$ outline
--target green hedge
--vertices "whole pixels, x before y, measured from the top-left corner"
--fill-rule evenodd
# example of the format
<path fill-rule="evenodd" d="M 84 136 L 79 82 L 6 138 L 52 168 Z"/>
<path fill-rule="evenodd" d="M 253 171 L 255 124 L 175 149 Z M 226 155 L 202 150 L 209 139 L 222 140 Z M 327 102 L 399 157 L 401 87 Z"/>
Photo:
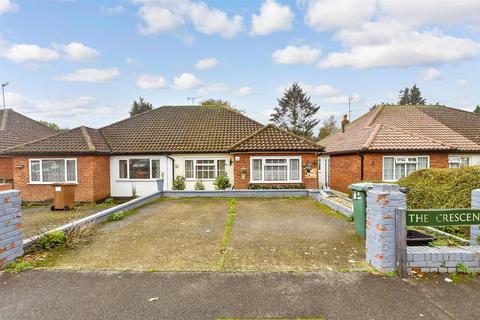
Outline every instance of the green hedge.
<path fill-rule="evenodd" d="M 252 184 L 252 183 L 247 186 L 247 189 L 255 190 L 259 190 L 263 189 L 268 190 L 290 189 L 305 189 L 305 188 L 304 184 L 287 184 L 281 185 L 261 184 Z"/>
<path fill-rule="evenodd" d="M 407 207 L 413 209 L 457 208 L 471 208 L 471 190 L 480 188 L 480 167 L 466 167 L 458 169 L 429 169 L 417 171 L 398 181 L 399 185 L 410 188 L 407 198 Z M 469 227 L 455 226 L 450 227 L 445 227 L 439 228 L 445 231 L 467 239 L 469 238 Z"/>

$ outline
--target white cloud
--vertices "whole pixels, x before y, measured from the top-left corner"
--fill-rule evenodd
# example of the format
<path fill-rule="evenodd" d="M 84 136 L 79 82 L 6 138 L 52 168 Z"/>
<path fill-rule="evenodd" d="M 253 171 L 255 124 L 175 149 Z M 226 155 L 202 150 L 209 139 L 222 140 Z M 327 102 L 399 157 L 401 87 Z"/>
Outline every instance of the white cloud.
<path fill-rule="evenodd" d="M 276 63 L 283 64 L 312 64 L 316 62 L 320 56 L 321 52 L 320 50 L 307 46 L 296 47 L 296 46 L 289 45 L 283 49 L 279 49 L 274 52 L 272 56 Z"/>
<path fill-rule="evenodd" d="M 134 58 L 126 58 L 125 61 L 128 65 L 135 67 L 140 67 L 142 65 L 139 60 L 138 60 Z"/>
<path fill-rule="evenodd" d="M 320 62 L 319 67 L 324 68 L 352 67 L 356 68 L 401 67 L 416 65 L 452 62 L 476 57 L 480 55 L 480 44 L 470 39 L 455 37 L 443 34 L 437 30 L 419 32 L 393 22 L 366 23 L 359 31 L 346 31 L 337 35 L 348 51 L 330 53 L 325 59 Z"/>
<path fill-rule="evenodd" d="M 168 32 L 172 31 L 176 29 L 180 26 L 184 24 L 184 20 L 182 16 L 174 13 L 170 10 L 166 8 L 152 4 L 143 6 L 139 9 L 138 14 L 143 20 L 143 24 L 139 28 L 140 33 L 145 34 L 151 34 L 161 32 Z"/>
<path fill-rule="evenodd" d="M 457 79 L 456 81 L 457 85 L 462 86 L 464 86 L 468 84 L 468 81 L 464 79 Z"/>
<path fill-rule="evenodd" d="M 124 6 L 120 4 L 119 5 L 111 7 L 103 7 L 103 5 L 100 9 L 100 12 L 105 15 L 109 16 L 114 15 L 118 15 L 124 13 L 126 10 Z"/>
<path fill-rule="evenodd" d="M 480 2 L 475 0 L 455 1 L 421 0 L 379 0 L 379 5 L 384 14 L 387 14 L 401 21 L 416 25 L 433 24 L 472 24 L 477 25 L 480 20 Z"/>
<path fill-rule="evenodd" d="M 215 84 L 208 85 L 198 89 L 198 92 L 201 94 L 208 94 L 213 92 L 217 92 L 226 91 L 230 89 L 228 85 L 221 83 L 213 83 Z"/>
<path fill-rule="evenodd" d="M 97 59 L 100 55 L 99 51 L 96 50 L 87 46 L 82 43 L 78 42 L 73 42 L 63 45 L 54 45 L 55 48 L 64 52 L 66 59 L 73 61 L 89 61 Z"/>
<path fill-rule="evenodd" d="M 360 95 L 356 94 L 355 94 L 351 96 L 350 97 L 346 95 L 341 95 L 329 97 L 324 99 L 323 101 L 328 104 L 348 104 L 349 100 L 349 98 L 352 98 L 351 102 L 357 102 L 361 100 L 361 99 Z"/>
<path fill-rule="evenodd" d="M 361 26 L 363 22 L 372 17 L 375 12 L 376 8 L 375 0 L 344 0 L 340 1 L 336 0 L 313 0 L 308 2 L 308 6 L 305 18 L 306 24 L 317 30 L 322 31 L 334 28 L 352 28 Z"/>
<path fill-rule="evenodd" d="M 10 0 L 0 0 L 0 15 L 1 15 L 8 12 L 14 12 L 18 9 L 18 5 L 14 2 Z"/>
<path fill-rule="evenodd" d="M 179 76 L 174 78 L 174 88 L 180 90 L 189 90 L 197 88 L 201 85 L 201 81 L 196 78 L 193 74 L 187 73 L 183 73 Z"/>
<path fill-rule="evenodd" d="M 298 84 L 309 94 L 315 96 L 327 96 L 325 97 L 339 95 L 341 94 L 341 90 L 332 87 L 332 86 L 324 84 L 320 85 L 312 85 L 301 83 Z"/>
<path fill-rule="evenodd" d="M 37 45 L 27 44 L 13 44 L 15 45 L 8 46 L 1 50 L 4 52 L 0 52 L 0 56 L 18 63 L 35 61 L 40 62 L 50 61 L 58 59 L 59 55 L 56 51 L 48 48 L 43 48 Z"/>
<path fill-rule="evenodd" d="M 252 94 L 254 90 L 250 87 L 248 86 L 244 86 L 240 88 L 234 93 L 239 96 L 243 96 Z"/>
<path fill-rule="evenodd" d="M 146 89 L 155 89 L 164 88 L 166 85 L 166 81 L 163 77 L 155 75 L 142 75 L 138 77 L 136 82 L 138 87 L 145 90 Z"/>
<path fill-rule="evenodd" d="M 426 81 L 430 81 L 438 79 L 442 77 L 442 74 L 437 69 L 433 68 L 429 68 L 423 71 L 423 79 Z"/>
<path fill-rule="evenodd" d="M 260 11 L 260 15 L 252 14 L 252 28 L 250 33 L 253 35 L 267 35 L 272 33 L 276 31 L 287 31 L 292 29 L 292 25 L 294 17 L 293 13 L 288 5 L 282 5 L 278 3 L 274 0 L 266 0 L 262 5 Z"/>
<path fill-rule="evenodd" d="M 161 32 L 170 32 L 175 30 L 189 22 L 192 24 L 197 31 L 209 35 L 214 34 L 218 34 L 225 38 L 231 38 L 243 30 L 243 17 L 236 15 L 229 17 L 225 12 L 215 8 L 211 8 L 202 1 L 184 0 L 137 0 L 133 2 L 141 5 L 138 14 L 142 20 L 139 31 L 144 34 L 151 34 Z"/>
<path fill-rule="evenodd" d="M 195 68 L 200 70 L 207 69 L 215 67 L 218 63 L 218 60 L 215 58 L 208 58 L 199 60 L 198 61 L 195 66 Z"/>
<path fill-rule="evenodd" d="M 99 69 L 95 68 L 79 69 L 72 73 L 59 77 L 59 79 L 64 81 L 93 83 L 100 82 L 105 82 L 113 79 L 119 76 L 120 72 L 119 72 L 118 68 L 115 67 L 110 69 Z"/>

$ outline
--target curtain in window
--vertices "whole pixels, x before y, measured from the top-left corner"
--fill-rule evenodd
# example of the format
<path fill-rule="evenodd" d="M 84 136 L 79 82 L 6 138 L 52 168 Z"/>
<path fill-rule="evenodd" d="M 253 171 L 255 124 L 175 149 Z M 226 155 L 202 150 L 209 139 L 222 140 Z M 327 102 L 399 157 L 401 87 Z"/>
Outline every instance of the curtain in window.
<path fill-rule="evenodd" d="M 127 179 L 128 177 L 128 161 L 126 160 L 119 160 L 119 178 L 122 179 Z"/>
<path fill-rule="evenodd" d="M 130 159 L 129 162 L 129 175 L 130 179 L 149 179 L 150 177 L 150 159 Z"/>
<path fill-rule="evenodd" d="M 299 159 L 291 159 L 290 162 L 290 180 L 300 180 L 299 173 Z"/>
<path fill-rule="evenodd" d="M 67 177 L 66 181 L 71 182 L 75 182 L 76 180 L 76 161 L 74 160 L 66 160 L 67 170 Z"/>
<path fill-rule="evenodd" d="M 253 166 L 252 175 L 252 180 L 257 181 L 261 181 L 262 179 L 262 160 L 260 159 L 253 159 L 252 162 Z"/>
<path fill-rule="evenodd" d="M 425 169 L 429 168 L 428 167 L 428 157 L 418 157 L 418 170 Z"/>
<path fill-rule="evenodd" d="M 40 161 L 36 160 L 38 161 L 31 161 L 31 165 L 30 169 L 31 179 L 32 182 L 40 182 Z"/>
<path fill-rule="evenodd" d="M 193 160 L 185 160 L 185 177 L 188 179 L 193 179 L 194 177 L 194 167 Z"/>
<path fill-rule="evenodd" d="M 223 175 L 226 174 L 225 165 L 226 167 L 226 161 L 224 160 L 217 160 L 217 176 Z"/>
<path fill-rule="evenodd" d="M 394 175 L 394 158 L 392 157 L 384 157 L 383 164 L 383 174 L 384 180 L 389 181 L 395 180 Z"/>
<path fill-rule="evenodd" d="M 45 182 L 64 182 L 65 180 L 65 161 L 63 160 L 43 160 L 42 163 L 42 181 Z"/>
<path fill-rule="evenodd" d="M 161 178 L 160 167 L 160 160 L 151 160 L 152 172 L 152 179 L 157 179 Z"/>
<path fill-rule="evenodd" d="M 196 178 L 199 179 L 214 179 L 215 177 L 215 165 L 214 160 L 197 160 L 196 163 Z"/>

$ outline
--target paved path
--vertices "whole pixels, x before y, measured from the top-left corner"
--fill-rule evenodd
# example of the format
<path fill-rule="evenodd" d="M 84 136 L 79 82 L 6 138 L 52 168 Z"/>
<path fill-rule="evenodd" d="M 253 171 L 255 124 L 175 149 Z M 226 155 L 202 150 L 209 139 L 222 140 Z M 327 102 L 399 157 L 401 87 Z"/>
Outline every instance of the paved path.
<path fill-rule="evenodd" d="M 445 282 L 441 276 L 433 280 L 410 280 L 406 281 L 363 273 L 309 273 L 303 274 L 285 273 L 163 273 L 28 271 L 17 275 L 3 274 L 0 278 L 0 319 L 163 319 L 214 319 L 221 317 L 260 318 L 321 316 L 330 319 L 480 319 L 480 282 L 478 278 L 455 284 Z M 159 297 L 156 301 L 148 302 L 153 297 Z"/>

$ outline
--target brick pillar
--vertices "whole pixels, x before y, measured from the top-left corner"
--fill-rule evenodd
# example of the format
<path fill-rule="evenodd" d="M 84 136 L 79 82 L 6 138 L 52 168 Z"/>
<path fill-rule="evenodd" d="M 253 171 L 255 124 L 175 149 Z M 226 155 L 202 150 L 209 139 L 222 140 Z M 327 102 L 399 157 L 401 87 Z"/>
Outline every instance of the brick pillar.
<path fill-rule="evenodd" d="M 470 244 L 473 245 L 480 245 L 480 225 L 475 225 L 470 227 Z M 472 190 L 471 199 L 471 207 L 476 209 L 480 209 L 480 189 L 474 189 L 476 190 Z"/>
<path fill-rule="evenodd" d="M 11 262 L 16 258 L 23 255 L 23 231 L 21 207 L 21 202 L 18 190 L 10 190 L 8 191 L 0 191 L 0 268 Z"/>
<path fill-rule="evenodd" d="M 406 208 L 406 196 L 399 191 L 399 186 L 394 184 L 373 184 L 373 188 L 367 192 L 366 247 L 366 261 L 377 270 L 383 272 L 390 272 L 396 270 L 395 218 L 395 209 L 400 208 Z"/>

